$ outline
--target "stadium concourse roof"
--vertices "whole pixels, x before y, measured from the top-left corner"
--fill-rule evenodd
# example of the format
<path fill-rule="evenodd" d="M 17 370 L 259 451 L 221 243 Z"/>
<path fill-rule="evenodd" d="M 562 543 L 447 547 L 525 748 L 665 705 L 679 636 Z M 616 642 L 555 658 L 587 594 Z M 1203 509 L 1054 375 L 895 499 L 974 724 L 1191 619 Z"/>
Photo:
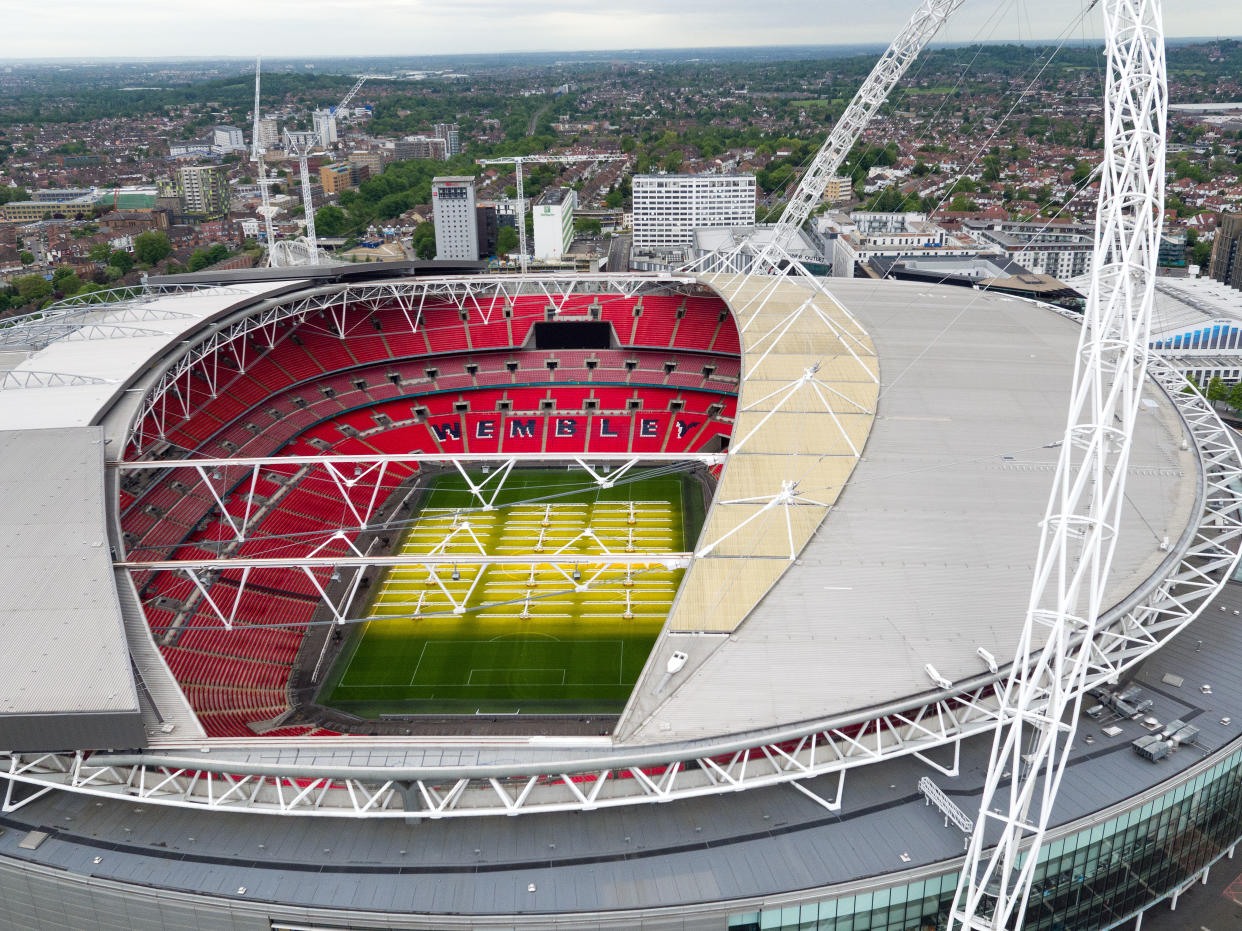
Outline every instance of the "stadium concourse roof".
<path fill-rule="evenodd" d="M 0 632 L 5 660 L 0 683 L 0 747 L 54 749 L 142 746 L 144 734 L 130 656 L 153 650 L 149 636 L 134 637 L 136 617 L 123 618 L 123 602 L 112 569 L 106 520 L 105 454 L 123 447 L 124 433 L 108 435 L 100 420 L 118 401 L 135 400 L 130 389 L 185 333 L 288 285 L 268 282 L 164 295 L 148 295 L 137 301 L 81 308 L 68 331 L 52 320 L 30 322 L 23 332 L 0 330 L 6 351 L 0 354 L 0 491 L 4 505 L 0 551 Z M 153 684 L 163 713 L 180 719 L 185 733 L 201 733 L 180 693 Z"/>

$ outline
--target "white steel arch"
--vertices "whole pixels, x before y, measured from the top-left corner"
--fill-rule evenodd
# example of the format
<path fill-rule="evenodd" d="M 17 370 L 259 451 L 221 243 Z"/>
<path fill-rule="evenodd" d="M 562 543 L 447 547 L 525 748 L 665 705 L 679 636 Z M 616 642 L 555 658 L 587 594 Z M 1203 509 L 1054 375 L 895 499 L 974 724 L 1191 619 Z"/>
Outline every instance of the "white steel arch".
<path fill-rule="evenodd" d="M 1095 259 L 1063 442 L 1045 518 L 1027 616 L 1010 678 L 1001 693 L 1001 712 L 981 801 L 948 927 L 1000 931 L 1021 926 L 1040 849 L 1073 742 L 1084 689 L 1100 669 L 1098 651 L 1106 632 L 1099 621 L 1119 529 L 1131 443 L 1145 378 L 1164 192 L 1167 94 L 1161 0 L 1103 0 L 1107 60 L 1104 149 L 1095 236 Z M 1041 651 L 1036 632 L 1045 632 L 1046 642 Z"/>

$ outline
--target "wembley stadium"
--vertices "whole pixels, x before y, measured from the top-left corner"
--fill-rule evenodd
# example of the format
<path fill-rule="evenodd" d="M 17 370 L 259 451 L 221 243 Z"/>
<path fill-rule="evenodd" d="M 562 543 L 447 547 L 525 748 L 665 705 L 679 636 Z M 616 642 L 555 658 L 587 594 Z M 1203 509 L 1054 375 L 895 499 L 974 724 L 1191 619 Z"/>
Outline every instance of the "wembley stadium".
<path fill-rule="evenodd" d="M 1003 685 L 1022 635 L 1045 501 L 1060 449 L 1081 327 L 1074 313 L 988 292 L 905 282 L 716 274 L 487 275 L 476 268 L 434 262 L 238 271 L 159 280 L 115 303 L 84 304 L 25 321 L 0 333 L 4 674 L 0 682 L 0 923 L 15 927 L 932 929 L 944 926 L 983 789 Z M 1102 602 L 1099 664 L 1112 672 L 1092 684 L 1038 862 L 1023 928 L 1116 928 L 1196 882 L 1242 837 L 1242 593 L 1236 573 L 1240 463 L 1232 440 L 1207 402 L 1155 362 L 1142 390 L 1115 557 Z"/>

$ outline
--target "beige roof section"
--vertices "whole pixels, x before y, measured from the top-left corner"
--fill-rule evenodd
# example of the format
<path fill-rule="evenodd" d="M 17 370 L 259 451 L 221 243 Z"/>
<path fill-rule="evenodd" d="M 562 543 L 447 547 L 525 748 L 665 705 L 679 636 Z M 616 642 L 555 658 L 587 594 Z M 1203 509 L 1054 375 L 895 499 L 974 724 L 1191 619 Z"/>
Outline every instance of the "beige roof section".
<path fill-rule="evenodd" d="M 804 281 L 739 277 L 711 282 L 731 306 L 740 327 L 743 373 L 730 454 L 699 542 L 701 557 L 693 562 L 667 623 L 667 630 L 726 633 L 733 630 L 783 573 L 819 527 L 856 464 L 871 428 L 878 389 L 878 361 L 870 339 L 861 325 L 828 295 Z M 820 489 L 813 495 L 803 495 L 798 486 Z"/>

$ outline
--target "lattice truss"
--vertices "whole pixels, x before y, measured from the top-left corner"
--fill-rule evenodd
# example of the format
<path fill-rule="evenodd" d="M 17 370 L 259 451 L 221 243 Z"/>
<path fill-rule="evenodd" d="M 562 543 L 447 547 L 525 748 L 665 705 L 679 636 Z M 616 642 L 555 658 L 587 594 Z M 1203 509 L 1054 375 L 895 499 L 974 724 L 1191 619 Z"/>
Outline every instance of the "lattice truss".
<path fill-rule="evenodd" d="M 1103 0 L 1107 63 L 1104 103 L 1104 146 L 1092 273 L 1064 438 L 1046 514 L 1027 615 L 1010 677 L 1001 692 L 1001 718 L 949 926 L 977 929 L 1006 929 L 1023 921 L 1040 850 L 1074 740 L 1083 695 L 1090 687 L 1116 680 L 1121 670 L 1105 650 L 1121 641 L 1140 654 L 1151 650 L 1150 629 L 1118 629 L 1103 621 L 1103 600 L 1120 528 L 1132 440 L 1149 366 L 1150 329 L 1164 199 L 1167 95 L 1161 0 Z M 1237 561 L 1237 497 L 1234 471 L 1225 483 L 1211 477 L 1223 531 L 1212 535 L 1199 569 L 1202 586 L 1222 585 Z M 1183 381 L 1158 369 L 1171 389 L 1182 390 Z M 1194 617 L 1193 613 L 1172 622 L 1178 630 Z M 1221 430 L 1216 445 L 1233 445 Z"/>
<path fill-rule="evenodd" d="M 661 293 L 694 285 L 694 278 L 684 275 L 638 275 L 579 274 L 570 276 L 470 276 L 414 279 L 370 284 L 331 285 L 266 302 L 259 311 L 244 310 L 237 320 L 199 339 L 169 367 L 148 391 L 129 435 L 129 458 L 152 458 L 168 454 L 167 431 L 191 416 L 199 406 L 218 396 L 232 380 L 287 339 L 297 323 L 319 328 L 341 339 L 371 331 L 370 313 L 395 308 L 409 333 L 417 333 L 424 325 L 423 311 L 433 305 L 451 305 L 466 320 L 489 324 L 516 298 L 543 297 L 555 316 L 565 311 L 571 296 L 593 294 L 602 301 L 611 298 L 630 299 L 650 290 Z"/>
<path fill-rule="evenodd" d="M 158 572 L 172 573 L 193 585 L 183 598 L 158 597 L 155 606 L 177 618 L 164 636 L 170 640 L 192 617 L 205 615 L 229 629 L 247 622 L 241 608 L 250 592 L 287 591 L 291 576 L 305 579 L 337 624 L 366 619 L 349 613 L 362 586 L 384 574 L 381 614 L 413 618 L 465 613 L 469 603 L 483 615 L 500 605 L 522 604 L 521 616 L 556 616 L 569 595 L 591 593 L 587 607 L 614 617 L 664 616 L 691 554 L 676 547 L 673 503 L 666 501 L 567 503 L 540 500 L 498 503 L 510 474 L 526 457 L 500 454 L 451 455 L 414 453 L 406 455 L 303 456 L 117 463 L 118 473 L 141 475 L 154 484 L 169 483 L 179 494 L 197 496 L 207 508 L 198 528 L 206 533 L 190 549 L 169 559 L 166 546 L 130 548 L 117 566 L 131 572 L 140 591 Z M 591 457 L 551 453 L 538 455 L 539 462 L 581 469 L 584 488 L 612 489 L 642 466 L 665 464 L 715 466 L 724 458 L 718 454 L 596 454 Z M 340 520 L 318 529 L 267 530 L 267 519 L 294 488 L 312 491 Z M 411 510 L 412 480 L 420 470 L 446 471 L 462 478 L 474 506 Z"/>

